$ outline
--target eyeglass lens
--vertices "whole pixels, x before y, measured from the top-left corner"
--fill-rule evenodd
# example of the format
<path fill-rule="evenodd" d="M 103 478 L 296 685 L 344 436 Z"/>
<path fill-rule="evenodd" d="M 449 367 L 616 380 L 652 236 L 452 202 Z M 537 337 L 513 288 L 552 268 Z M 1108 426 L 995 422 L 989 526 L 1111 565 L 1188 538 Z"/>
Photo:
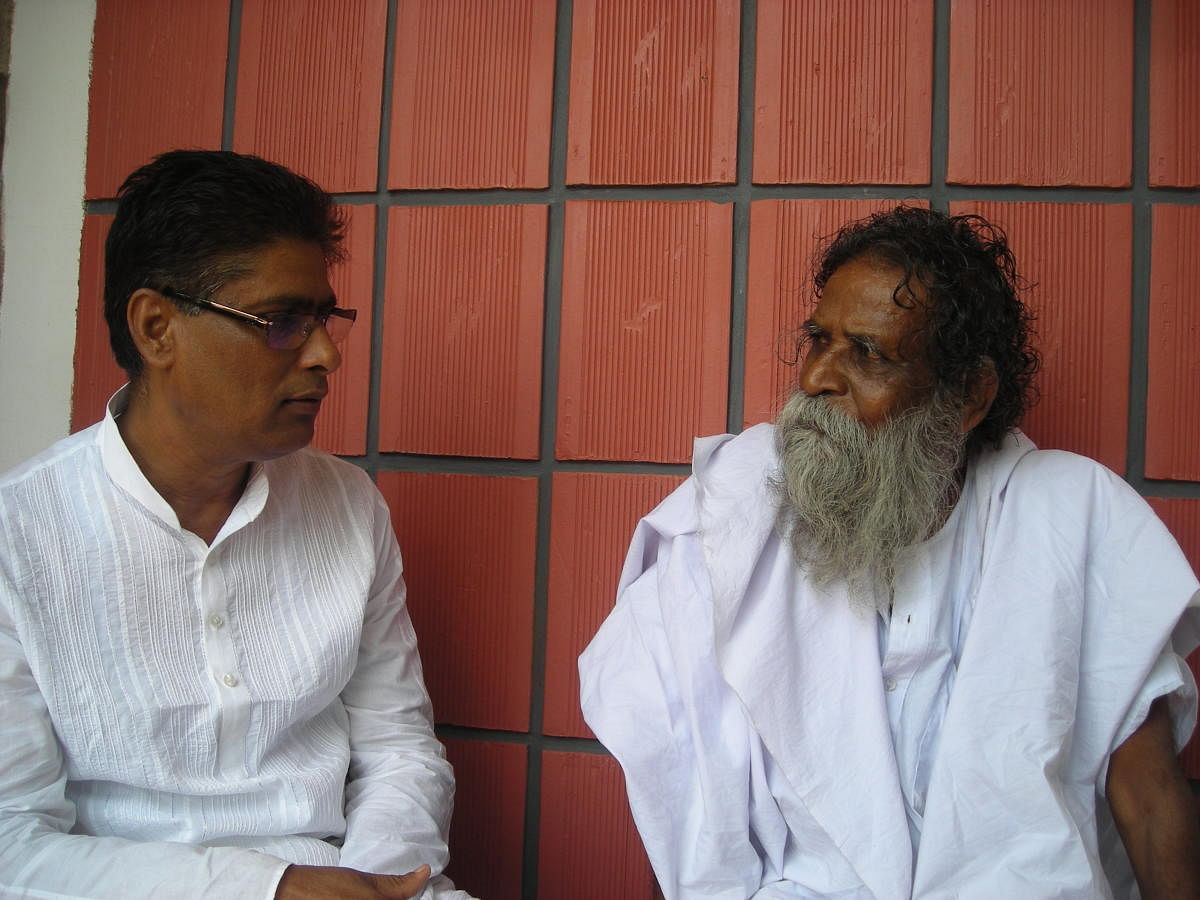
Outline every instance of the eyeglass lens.
<path fill-rule="evenodd" d="M 267 345 L 273 349 L 289 350 L 297 348 L 304 343 L 316 326 L 321 317 L 311 314 L 286 314 L 272 318 L 267 328 Z M 354 321 L 353 316 L 341 316 L 332 314 L 325 318 L 324 325 L 331 341 L 336 344 L 340 343 L 348 336 Z"/>

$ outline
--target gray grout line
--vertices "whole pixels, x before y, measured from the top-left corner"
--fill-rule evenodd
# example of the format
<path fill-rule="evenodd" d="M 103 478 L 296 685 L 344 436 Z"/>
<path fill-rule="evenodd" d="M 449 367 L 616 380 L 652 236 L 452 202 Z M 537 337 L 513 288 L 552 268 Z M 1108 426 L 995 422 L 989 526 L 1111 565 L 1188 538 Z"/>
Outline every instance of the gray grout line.
<path fill-rule="evenodd" d="M 556 11 L 551 118 L 549 187 L 544 191 L 518 192 L 548 206 L 545 267 L 539 436 L 539 459 L 528 466 L 538 478 L 538 511 L 536 544 L 530 706 L 522 866 L 522 897 L 535 898 L 538 894 L 541 797 L 542 749 L 548 744 L 543 732 L 553 474 L 558 468 L 555 457 L 561 324 L 562 277 L 565 233 L 565 178 L 568 149 L 568 113 L 572 20 L 571 0 L 559 0 Z M 493 197 L 504 192 L 485 192 Z"/>
<path fill-rule="evenodd" d="M 440 738 L 471 741 L 491 742 L 530 747 L 538 745 L 540 749 L 547 749 L 563 752 L 581 752 L 596 755 L 608 755 L 608 752 L 598 740 L 591 738 L 542 735 L 532 735 L 528 733 L 448 724 L 438 724 L 435 731 Z"/>
<path fill-rule="evenodd" d="M 736 152 L 736 184 L 733 191 L 732 254 L 726 431 L 740 433 L 744 412 L 745 353 L 750 231 L 750 206 L 752 197 L 755 77 L 757 0 L 743 0 L 740 22 L 738 114 Z"/>
<path fill-rule="evenodd" d="M 228 29 L 226 74 L 224 87 L 221 148 L 226 151 L 232 150 L 235 119 L 236 95 L 240 46 L 240 32 L 242 17 L 242 0 L 231 0 L 230 7 Z"/>
<path fill-rule="evenodd" d="M 1127 409 L 1127 443 L 1126 480 L 1141 493 L 1146 494 L 1145 467 L 1146 412 L 1148 379 L 1151 228 L 1152 209 L 1147 193 L 1149 154 L 1149 80 L 1150 20 L 1148 3 L 1136 3 L 1134 10 L 1132 116 L 1132 227 L 1129 395 Z"/>
<path fill-rule="evenodd" d="M 928 190 L 928 197 L 931 208 L 946 213 L 951 196 L 946 180 L 948 159 L 949 117 L 949 90 L 950 0 L 936 0 L 934 7 L 933 61 L 931 107 L 930 160 L 930 184 Z"/>
<path fill-rule="evenodd" d="M 377 175 L 377 190 L 373 197 L 375 204 L 374 254 L 372 280 L 372 324 L 371 347 L 368 387 L 368 407 L 365 467 L 374 478 L 380 469 L 379 426 L 382 385 L 381 378 L 386 282 L 388 234 L 388 213 L 382 201 L 387 195 L 391 125 L 392 85 L 395 57 L 397 10 L 397 0 L 389 0 L 387 10 L 383 80 L 381 98 Z"/>

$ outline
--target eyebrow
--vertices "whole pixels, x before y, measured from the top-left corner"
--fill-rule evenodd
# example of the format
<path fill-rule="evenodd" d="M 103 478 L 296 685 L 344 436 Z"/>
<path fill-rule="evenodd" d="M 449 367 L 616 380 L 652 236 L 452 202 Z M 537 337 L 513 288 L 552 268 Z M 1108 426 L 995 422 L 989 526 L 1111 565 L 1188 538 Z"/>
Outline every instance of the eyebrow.
<path fill-rule="evenodd" d="M 875 337 L 859 333 L 847 333 L 846 337 L 850 341 L 857 344 L 869 351 L 877 354 L 888 359 L 888 355 Z M 810 318 L 801 325 L 801 330 L 809 337 L 816 337 L 828 334 L 828 330 Z"/>

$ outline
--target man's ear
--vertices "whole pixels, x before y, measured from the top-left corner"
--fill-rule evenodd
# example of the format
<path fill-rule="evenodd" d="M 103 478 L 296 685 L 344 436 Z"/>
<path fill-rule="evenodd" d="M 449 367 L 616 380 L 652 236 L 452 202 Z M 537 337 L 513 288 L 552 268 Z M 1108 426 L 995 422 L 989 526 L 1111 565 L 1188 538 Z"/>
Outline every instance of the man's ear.
<path fill-rule="evenodd" d="M 967 435 L 985 419 L 996 397 L 998 390 L 998 378 L 993 360 L 985 357 L 965 384 L 962 432 Z"/>
<path fill-rule="evenodd" d="M 146 367 L 158 369 L 168 368 L 174 361 L 176 336 L 172 327 L 174 320 L 180 315 L 180 311 L 171 300 L 156 291 L 141 287 L 130 296 L 126 311 L 127 323 L 131 337 Z"/>

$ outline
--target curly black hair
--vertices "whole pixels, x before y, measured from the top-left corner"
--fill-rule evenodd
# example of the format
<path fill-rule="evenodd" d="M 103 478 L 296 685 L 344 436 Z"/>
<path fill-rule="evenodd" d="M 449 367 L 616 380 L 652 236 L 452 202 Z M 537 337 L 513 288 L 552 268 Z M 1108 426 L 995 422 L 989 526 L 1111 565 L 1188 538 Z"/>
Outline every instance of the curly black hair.
<path fill-rule="evenodd" d="M 1034 379 L 1040 365 L 1040 356 L 1032 343 L 1034 316 L 1019 296 L 1030 286 L 1017 274 L 1016 262 L 1003 231 L 976 214 L 951 216 L 925 208 L 902 205 L 844 225 L 828 242 L 816 259 L 813 282 L 818 298 L 834 272 L 852 259 L 867 258 L 896 267 L 904 273 L 892 295 L 899 306 L 911 307 L 920 295 L 909 288 L 914 283 L 924 288 L 926 349 L 939 386 L 961 393 L 975 374 L 990 361 L 998 380 L 998 393 L 986 417 L 969 435 L 967 449 L 970 454 L 987 445 L 998 447 L 1006 434 L 1038 399 Z"/>

